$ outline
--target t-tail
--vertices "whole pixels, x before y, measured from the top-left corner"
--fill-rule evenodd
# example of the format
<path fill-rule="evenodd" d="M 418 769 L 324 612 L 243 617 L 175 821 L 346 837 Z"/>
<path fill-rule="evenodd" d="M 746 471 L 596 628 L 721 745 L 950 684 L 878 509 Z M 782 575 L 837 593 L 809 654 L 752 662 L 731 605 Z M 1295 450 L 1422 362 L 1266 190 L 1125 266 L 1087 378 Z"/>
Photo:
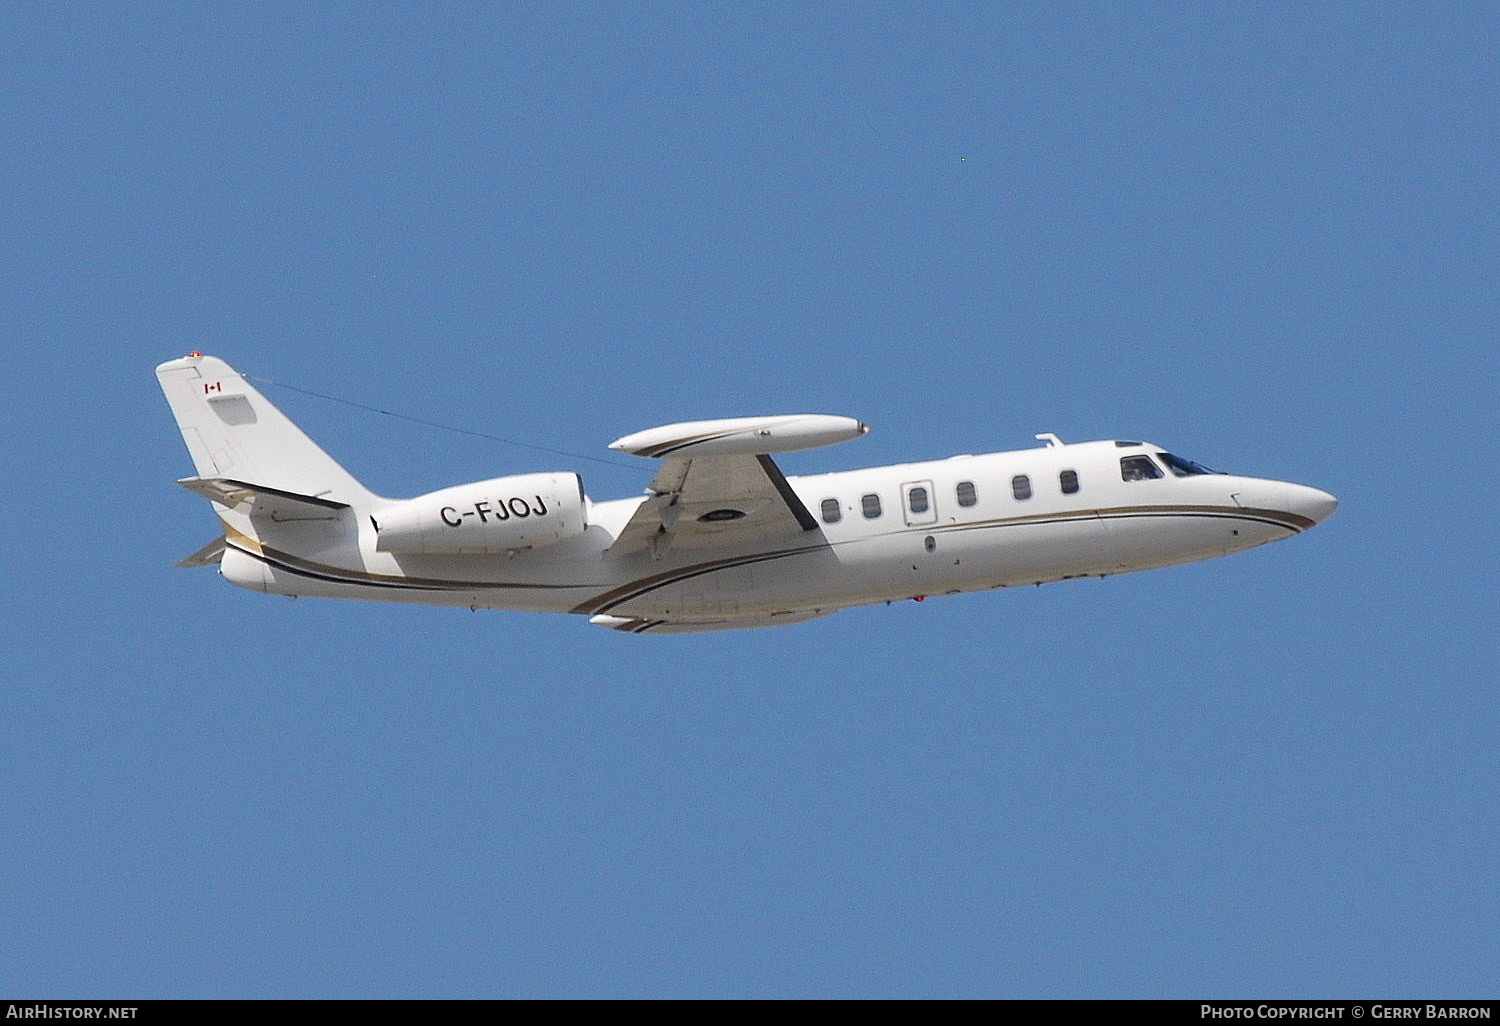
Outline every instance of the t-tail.
<path fill-rule="evenodd" d="M 316 520 L 341 520 L 382 503 L 305 434 L 241 375 L 220 359 L 198 354 L 160 364 L 155 371 L 198 473 L 178 483 L 214 502 L 228 529 L 260 535 L 267 528 Z M 179 566 L 203 566 L 218 562 L 225 546 L 222 540 L 211 543 L 182 561 Z"/>

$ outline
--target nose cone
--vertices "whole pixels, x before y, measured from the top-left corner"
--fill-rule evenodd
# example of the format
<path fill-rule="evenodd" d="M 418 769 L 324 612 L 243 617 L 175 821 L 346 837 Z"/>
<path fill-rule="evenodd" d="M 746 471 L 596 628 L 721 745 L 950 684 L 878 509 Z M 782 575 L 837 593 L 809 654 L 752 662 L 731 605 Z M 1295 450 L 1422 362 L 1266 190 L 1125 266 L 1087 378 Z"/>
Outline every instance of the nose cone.
<path fill-rule="evenodd" d="M 1338 500 L 1332 494 L 1310 487 L 1291 484 L 1288 488 L 1288 511 L 1311 520 L 1314 524 L 1319 523 L 1331 516 L 1337 508 Z"/>

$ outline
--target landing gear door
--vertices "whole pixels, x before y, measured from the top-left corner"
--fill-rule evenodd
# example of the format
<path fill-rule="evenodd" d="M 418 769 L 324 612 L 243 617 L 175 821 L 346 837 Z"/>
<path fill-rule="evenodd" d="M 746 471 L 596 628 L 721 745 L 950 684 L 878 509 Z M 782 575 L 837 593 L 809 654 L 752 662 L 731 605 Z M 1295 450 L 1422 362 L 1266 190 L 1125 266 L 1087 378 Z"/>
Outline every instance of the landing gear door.
<path fill-rule="evenodd" d="M 901 488 L 903 509 L 906 525 L 917 526 L 935 523 L 938 515 L 936 510 L 934 492 L 931 481 L 916 481 L 902 484 Z"/>

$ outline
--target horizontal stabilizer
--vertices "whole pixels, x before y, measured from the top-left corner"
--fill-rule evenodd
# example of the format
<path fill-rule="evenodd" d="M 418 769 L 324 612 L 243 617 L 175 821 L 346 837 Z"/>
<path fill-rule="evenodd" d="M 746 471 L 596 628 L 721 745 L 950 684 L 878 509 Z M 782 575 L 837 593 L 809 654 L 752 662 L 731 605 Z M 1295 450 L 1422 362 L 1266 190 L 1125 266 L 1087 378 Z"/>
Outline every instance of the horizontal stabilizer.
<path fill-rule="evenodd" d="M 175 564 L 175 568 L 194 569 L 219 564 L 222 560 L 226 545 L 226 540 L 221 536 Z"/>
<path fill-rule="evenodd" d="M 211 478 L 193 477 L 178 480 L 180 485 L 223 506 L 255 516 L 267 516 L 277 521 L 319 519 L 336 519 L 341 511 L 350 508 L 348 504 L 317 496 L 303 495 L 229 478 Z"/>

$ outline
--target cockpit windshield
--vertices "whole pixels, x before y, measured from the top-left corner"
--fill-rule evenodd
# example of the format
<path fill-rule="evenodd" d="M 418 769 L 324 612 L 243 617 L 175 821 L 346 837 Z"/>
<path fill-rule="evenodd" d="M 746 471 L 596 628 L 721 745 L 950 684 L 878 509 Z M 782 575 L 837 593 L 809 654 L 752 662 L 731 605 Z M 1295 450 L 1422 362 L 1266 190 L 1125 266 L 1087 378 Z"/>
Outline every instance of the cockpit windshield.
<path fill-rule="evenodd" d="M 1175 476 L 1183 477 L 1192 475 L 1213 474 L 1218 473 L 1199 463 L 1181 458 L 1166 452 L 1157 452 L 1156 455 Z"/>

